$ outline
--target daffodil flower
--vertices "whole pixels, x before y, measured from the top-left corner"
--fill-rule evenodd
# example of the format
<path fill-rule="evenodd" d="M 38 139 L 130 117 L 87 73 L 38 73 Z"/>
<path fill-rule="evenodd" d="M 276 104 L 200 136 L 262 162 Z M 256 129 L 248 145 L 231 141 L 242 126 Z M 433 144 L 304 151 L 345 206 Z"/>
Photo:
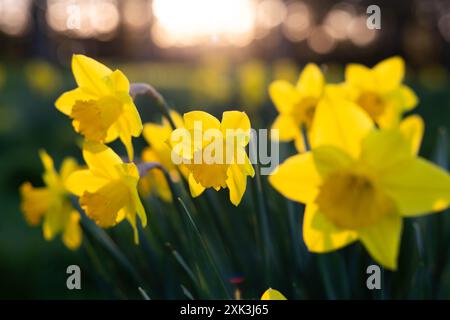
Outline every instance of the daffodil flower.
<path fill-rule="evenodd" d="M 207 188 L 214 188 L 217 192 L 222 188 L 228 188 L 231 202 L 237 206 L 240 202 L 246 189 L 247 176 L 254 177 L 254 170 L 246 153 L 245 148 L 249 142 L 251 125 L 248 117 L 244 112 L 234 111 L 223 112 L 222 121 L 203 111 L 193 111 L 184 114 L 184 127 L 176 130 L 171 134 L 172 161 L 174 154 L 183 159 L 184 164 L 188 171 L 188 179 L 191 195 L 196 198 Z M 179 141 L 178 137 L 183 137 L 183 142 Z M 209 155 L 213 159 L 208 159 Z"/>
<path fill-rule="evenodd" d="M 302 131 L 302 126 L 309 130 L 314 117 L 316 106 L 324 94 L 325 86 L 325 79 L 319 67 L 314 64 L 308 64 L 301 73 L 296 86 L 284 80 L 278 80 L 271 83 L 269 87 L 269 93 L 272 100 L 279 113 L 279 114 L 272 125 L 272 129 L 279 129 L 279 141 L 290 141 L 295 140 L 297 150 L 301 152 L 305 150 L 304 138 Z"/>
<path fill-rule="evenodd" d="M 402 83 L 405 72 L 405 64 L 402 58 L 398 57 L 392 57 L 380 62 L 371 69 L 363 65 L 357 64 L 350 64 L 346 67 L 345 76 L 345 86 L 351 100 L 355 102 L 367 112 L 370 116 L 382 128 L 397 126 L 399 124 L 402 114 L 413 109 L 418 103 L 418 99 L 414 92 L 407 86 Z"/>
<path fill-rule="evenodd" d="M 20 188 L 21 197 L 22 197 L 21 209 L 24 214 L 27 221 L 30 225 L 39 225 L 43 220 L 43 235 L 46 240 L 52 240 L 57 234 L 62 234 L 62 239 L 67 248 L 74 250 L 80 246 L 82 239 L 82 231 L 79 224 L 80 216 L 79 212 L 72 207 L 70 196 L 64 185 L 67 178 L 77 167 L 76 161 L 71 158 L 66 158 L 63 162 L 59 174 L 55 170 L 52 158 L 44 151 L 41 151 L 40 155 L 45 171 L 43 178 L 45 185 L 44 187 L 34 187 L 28 182 L 24 183 Z"/>
<path fill-rule="evenodd" d="M 277 290 L 270 288 L 269 289 L 265 291 L 261 298 L 261 300 L 287 300 L 285 296 L 280 292 Z"/>
<path fill-rule="evenodd" d="M 169 144 L 170 137 L 173 130 L 167 120 L 163 117 L 162 124 L 151 123 L 147 123 L 144 125 L 143 136 L 150 146 L 143 150 L 141 157 L 142 162 L 155 162 L 160 164 L 167 170 L 171 177 L 175 182 L 180 180 L 180 175 L 176 165 L 175 166 L 171 159 L 171 150 Z M 172 195 L 167 181 L 163 174 L 160 170 L 154 169 L 156 170 L 151 170 L 139 181 L 139 189 L 144 196 L 147 196 L 153 193 L 157 194 L 162 199 L 167 202 L 172 201 Z M 177 128 L 181 128 L 184 127 L 182 118 L 176 111 L 171 111 L 170 115 Z M 184 166 L 179 166 L 179 169 L 187 179 L 188 175 Z"/>
<path fill-rule="evenodd" d="M 135 105 L 129 93 L 130 85 L 125 75 L 119 70 L 112 71 L 104 65 L 88 57 L 81 55 L 74 55 L 72 59 L 72 69 L 78 88 L 65 93 L 58 98 L 55 104 L 57 109 L 71 118 L 74 129 L 81 134 L 88 140 L 104 143 L 108 143 L 120 138 L 127 150 L 128 156 L 133 161 L 133 154 L 132 137 L 139 137 L 142 131 L 142 123 Z"/>
<path fill-rule="evenodd" d="M 303 226 L 303 234 L 306 245 L 310 251 L 320 253 L 336 250 L 357 240 L 361 241 L 375 261 L 390 269 L 396 269 L 402 229 L 402 218 L 407 217 L 414 217 L 446 209 L 450 201 L 450 178 L 447 172 L 426 160 L 416 156 L 417 133 L 407 134 L 408 130 L 390 129 L 375 130 L 371 118 L 359 107 L 349 102 L 337 104 L 322 102 L 317 109 L 311 137 L 312 151 L 288 158 L 269 179 L 273 187 L 289 199 L 306 204 Z"/>
<path fill-rule="evenodd" d="M 139 173 L 135 163 L 123 163 L 122 159 L 111 149 L 104 145 L 96 142 L 89 141 L 85 141 L 83 148 L 83 157 L 86 162 L 88 169 L 79 170 L 72 173 L 68 178 L 66 182 L 66 186 L 71 192 L 79 197 L 79 202 L 82 209 L 86 212 L 87 216 L 93 220 L 100 226 L 106 228 L 114 226 L 126 218 L 132 226 L 134 230 L 134 239 L 137 244 L 139 242 L 136 217 L 136 212 L 141 220 L 143 226 L 146 226 L 147 220 L 145 211 L 138 194 L 137 187 L 139 179 Z"/>

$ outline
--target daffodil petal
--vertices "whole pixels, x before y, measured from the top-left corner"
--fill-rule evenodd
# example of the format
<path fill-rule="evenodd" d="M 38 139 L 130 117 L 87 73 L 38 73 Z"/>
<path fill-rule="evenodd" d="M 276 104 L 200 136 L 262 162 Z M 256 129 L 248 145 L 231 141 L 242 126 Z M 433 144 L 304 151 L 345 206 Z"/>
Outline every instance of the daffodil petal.
<path fill-rule="evenodd" d="M 170 135 L 172 131 L 171 129 L 163 126 L 151 123 L 146 123 L 143 128 L 143 135 L 148 144 L 153 148 L 159 149 L 163 146 L 167 146 L 167 141 L 170 137 Z"/>
<path fill-rule="evenodd" d="M 68 157 L 64 159 L 61 165 L 60 173 L 60 177 L 63 182 L 64 183 L 69 176 L 78 169 L 78 165 L 75 159 L 70 157 Z"/>
<path fill-rule="evenodd" d="M 287 300 L 285 296 L 280 292 L 277 290 L 270 288 L 269 289 L 265 291 L 261 298 L 261 300 Z"/>
<path fill-rule="evenodd" d="M 247 180 L 247 176 L 243 173 L 238 165 L 233 164 L 228 167 L 227 178 L 226 183 L 229 190 L 230 201 L 236 206 L 238 206 L 245 192 L 246 188 Z"/>
<path fill-rule="evenodd" d="M 424 159 L 418 158 L 401 163 L 384 175 L 380 177 L 385 192 L 394 200 L 400 213 L 404 216 L 415 216 L 443 210 L 449 207 L 450 199 L 450 176 L 446 171 L 431 163 Z"/>
<path fill-rule="evenodd" d="M 139 243 L 139 234 L 137 226 L 137 223 L 136 214 L 131 206 L 127 206 L 125 210 L 126 214 L 126 217 L 131 226 L 132 226 L 134 239 L 135 244 L 138 245 Z"/>
<path fill-rule="evenodd" d="M 59 184 L 59 177 L 54 167 L 54 163 L 53 160 L 48 154 L 45 150 L 40 150 L 39 153 L 41 160 L 42 163 L 44 167 L 45 171 L 43 175 L 43 179 L 46 185 L 50 186 Z"/>
<path fill-rule="evenodd" d="M 365 89 L 369 89 L 373 86 L 375 79 L 373 75 L 371 70 L 365 66 L 360 64 L 350 64 L 346 66 L 345 75 L 345 79 L 348 84 L 357 88 Z"/>
<path fill-rule="evenodd" d="M 235 111 L 227 111 L 223 113 L 221 123 L 221 128 L 223 132 L 227 129 L 240 129 L 246 132 L 248 132 L 251 128 L 250 120 L 245 112 Z"/>
<path fill-rule="evenodd" d="M 21 202 L 21 210 L 24 214 L 25 218 L 30 225 L 38 225 L 45 213 L 48 209 L 52 201 L 52 195 L 48 189 L 49 188 L 35 188 L 28 182 L 25 183 L 20 186 Z"/>
<path fill-rule="evenodd" d="M 283 114 L 279 114 L 272 125 L 271 130 L 278 130 L 278 137 L 280 141 L 290 141 L 298 137 L 301 133 L 300 127 L 299 127 L 291 116 Z"/>
<path fill-rule="evenodd" d="M 104 178 L 100 176 L 94 175 L 91 171 L 86 169 L 87 170 L 80 170 L 76 171 L 69 175 L 65 182 L 65 186 L 69 191 L 75 195 L 80 196 L 86 191 L 93 193 L 109 182 L 109 180 Z"/>
<path fill-rule="evenodd" d="M 321 146 L 312 150 L 314 164 L 317 172 L 319 173 L 322 178 L 324 178 L 338 169 L 342 168 L 349 167 L 356 161 L 349 156 L 349 155 L 340 149 L 332 146 Z"/>
<path fill-rule="evenodd" d="M 196 182 L 194 176 L 193 178 L 193 174 L 190 174 L 188 180 L 191 196 L 195 198 L 196 197 L 200 196 L 204 191 L 205 189 L 201 184 Z"/>
<path fill-rule="evenodd" d="M 65 228 L 65 223 L 68 216 L 73 209 L 69 201 L 63 202 L 53 202 L 46 213 L 44 217 L 43 226 L 43 235 L 46 240 L 51 240 Z"/>
<path fill-rule="evenodd" d="M 141 119 L 138 111 L 134 103 L 132 102 L 131 102 L 124 105 L 124 111 L 121 117 L 128 125 L 129 130 L 132 136 L 136 137 L 140 136 L 143 130 L 143 127 Z"/>
<path fill-rule="evenodd" d="M 305 209 L 303 224 L 303 239 L 309 251 L 319 253 L 323 253 L 333 251 L 341 248 L 357 240 L 358 236 L 355 231 L 343 230 L 336 228 L 323 214 L 319 212 L 317 206 L 310 202 Z"/>
<path fill-rule="evenodd" d="M 131 135 L 130 135 L 126 132 L 121 132 L 119 136 L 120 139 L 124 145 L 127 151 L 128 157 L 128 158 L 130 162 L 134 160 L 134 149 L 133 147 Z"/>
<path fill-rule="evenodd" d="M 299 102 L 300 98 L 299 94 L 296 89 L 292 84 L 287 81 L 283 80 L 278 80 L 271 83 L 269 87 L 269 94 L 275 106 L 280 113 L 290 113 L 294 108 L 298 102 Z"/>
<path fill-rule="evenodd" d="M 398 92 L 399 98 L 398 96 L 399 103 L 404 111 L 409 111 L 415 108 L 419 102 L 419 99 L 415 93 L 412 89 L 405 85 L 401 85 L 399 88 Z"/>
<path fill-rule="evenodd" d="M 75 210 L 71 211 L 69 216 L 68 221 L 63 232 L 63 237 L 62 235 L 63 242 L 67 248 L 71 250 L 75 250 L 81 245 L 82 239 L 82 231 L 81 227 L 79 223 L 80 217 L 79 213 Z"/>
<path fill-rule="evenodd" d="M 136 188 L 134 188 L 131 193 L 132 195 L 132 200 L 136 209 L 137 214 L 139 217 L 141 221 L 143 227 L 145 227 L 147 224 L 147 216 L 145 210 L 138 193 Z"/>
<path fill-rule="evenodd" d="M 362 229 L 358 231 L 359 237 L 362 242 L 374 260 L 390 270 L 397 270 L 397 260 L 400 246 L 402 227 L 402 218 L 395 214 L 387 216 L 375 225 Z"/>
<path fill-rule="evenodd" d="M 401 83 L 404 77 L 405 71 L 405 65 L 404 60 L 400 57 L 396 56 L 384 60 L 380 62 L 374 66 L 373 71 L 377 79 L 376 85 L 378 90 L 382 92 L 388 92 L 398 87 Z"/>
<path fill-rule="evenodd" d="M 230 134 L 235 139 L 239 139 L 237 143 L 245 147 L 249 143 L 250 137 L 250 132 L 251 126 L 249 118 L 245 112 L 235 111 L 227 111 L 223 113 L 221 123 L 221 129 L 225 138 Z"/>
<path fill-rule="evenodd" d="M 422 141 L 424 130 L 425 125 L 423 119 L 418 115 L 411 115 L 402 120 L 400 124 L 399 128 L 401 132 L 410 145 L 412 154 L 416 156 L 419 152 Z"/>
<path fill-rule="evenodd" d="M 86 101 L 97 98 L 96 97 L 96 96 L 87 92 L 80 88 L 77 88 L 70 91 L 68 91 L 64 93 L 56 100 L 55 104 L 56 108 L 64 114 L 69 115 L 71 114 L 73 106 L 74 106 L 76 101 Z"/>
<path fill-rule="evenodd" d="M 269 181 L 272 186 L 273 187 L 284 196 L 292 200 L 304 203 L 308 203 L 314 200 L 317 194 L 321 182 L 321 178 L 317 170 L 311 153 L 303 153 L 289 158 L 276 169 L 273 174 L 269 176 Z"/>
<path fill-rule="evenodd" d="M 331 145 L 343 149 L 351 155 L 355 157 L 359 156 L 360 150 L 361 142 L 374 127 L 373 122 L 367 114 L 356 105 L 350 102 L 343 100 L 336 100 L 324 99 L 317 105 L 315 116 L 310 135 L 310 141 L 312 148 L 322 145 Z"/>
<path fill-rule="evenodd" d="M 53 160 L 45 150 L 40 150 L 39 153 L 40 158 L 45 170 L 46 171 L 50 172 L 54 172 L 55 171 L 54 167 L 54 163 Z"/>
<path fill-rule="evenodd" d="M 323 75 L 319 67 L 316 64 L 310 63 L 305 66 L 302 72 L 297 83 L 297 91 L 304 97 L 309 97 L 320 98 L 323 92 L 325 84 L 325 80 Z"/>
<path fill-rule="evenodd" d="M 305 142 L 305 137 L 302 131 L 300 130 L 299 129 L 299 134 L 295 137 L 294 142 L 295 147 L 298 152 L 301 153 L 305 152 L 307 149 Z"/>
<path fill-rule="evenodd" d="M 111 82 L 111 90 L 117 92 L 122 92 L 128 94 L 129 94 L 130 89 L 130 85 L 129 81 L 122 71 L 118 70 L 114 70 L 110 75 L 109 73 L 108 78 Z"/>
<path fill-rule="evenodd" d="M 202 131 L 204 131 L 210 129 L 220 129 L 220 123 L 218 119 L 206 112 L 202 111 L 190 111 L 192 112 L 185 113 L 183 117 L 185 126 L 186 129 L 190 130 L 194 130 L 194 126 L 197 122 L 197 126 L 200 123 L 202 127 Z"/>
<path fill-rule="evenodd" d="M 90 94 L 97 95 L 103 95 L 108 93 L 109 89 L 107 85 L 106 79 L 112 72 L 109 68 L 93 59 L 85 56 L 77 54 L 72 57 L 72 70 L 76 81 L 79 87 L 84 91 Z"/>
<path fill-rule="evenodd" d="M 119 130 L 117 125 L 117 121 L 116 123 L 113 123 L 108 129 L 106 133 L 105 142 L 106 143 L 112 142 L 112 141 L 116 140 L 119 136 Z M 77 127 L 76 130 L 78 130 Z"/>
<path fill-rule="evenodd" d="M 179 128 L 184 127 L 184 123 L 183 118 L 179 113 L 174 110 L 170 110 L 170 115 L 176 127 Z M 167 122 L 169 121 L 165 118 L 163 118 L 163 125 L 169 128 L 171 128 L 169 123 Z"/>
<path fill-rule="evenodd" d="M 376 130 L 378 131 L 373 131 L 362 141 L 362 147 L 361 160 L 372 168 L 377 170 L 378 174 L 393 170 L 393 167 L 402 162 L 412 159 L 411 151 L 406 140 L 398 130 Z"/>
<path fill-rule="evenodd" d="M 85 141 L 83 147 L 83 156 L 89 168 L 94 174 L 99 175 L 104 178 L 117 178 L 117 171 L 115 166 L 123 163 L 120 157 L 110 148 L 100 143 L 89 141 Z"/>

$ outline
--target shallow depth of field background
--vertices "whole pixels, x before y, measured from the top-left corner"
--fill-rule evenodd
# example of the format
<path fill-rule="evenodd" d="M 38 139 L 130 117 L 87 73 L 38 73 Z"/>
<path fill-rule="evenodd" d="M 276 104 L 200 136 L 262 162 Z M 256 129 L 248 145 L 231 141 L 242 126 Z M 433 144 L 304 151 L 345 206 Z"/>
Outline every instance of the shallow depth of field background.
<path fill-rule="evenodd" d="M 444 0 L 384 1 L 338 1 L 225 0 L 221 1 L 149 0 L 71 0 L 0 0 L 0 298 L 107 298 L 112 297 L 95 275 L 84 251 L 69 252 L 58 239 L 45 243 L 40 229 L 27 226 L 19 210 L 18 186 L 27 179 L 37 186 L 41 184 L 42 167 L 37 153 L 40 148 L 46 149 L 58 166 L 64 156 L 81 157 L 77 144 L 79 137 L 73 132 L 69 120 L 54 108 L 54 101 L 63 92 L 75 86 L 69 64 L 72 53 L 83 53 L 105 63 L 112 68 L 120 68 L 132 82 L 148 82 L 161 91 L 172 107 L 181 112 L 200 108 L 216 115 L 229 108 L 248 112 L 254 128 L 268 128 L 277 113 L 267 94 L 267 86 L 274 78 L 296 81 L 298 73 L 307 61 L 320 64 L 329 82 L 342 81 L 345 63 L 359 62 L 370 66 L 387 57 L 398 54 L 405 58 L 408 66 L 406 80 L 420 98 L 420 104 L 416 111 L 424 118 L 427 125 L 421 154 L 429 159 L 436 159 L 438 140 L 441 150 L 450 147 L 446 134 L 450 120 L 450 3 Z M 65 267 L 71 264 L 80 264 L 83 274 L 83 290 L 70 292 L 65 286 Z M 379 4 L 382 15 L 382 30 L 371 31 L 365 27 L 366 9 L 369 4 Z M 125 252 L 135 253 L 128 225 L 113 229 L 111 233 Z M 150 100 L 143 98 L 136 102 L 144 122 L 159 121 L 160 116 Z M 450 298 L 450 270 L 448 253 L 441 265 L 445 266 L 441 281 L 446 291 L 440 294 Z M 283 157 L 293 152 L 292 146 L 282 145 L 281 152 Z M 446 243 L 439 243 L 440 250 L 449 253 L 449 236 Z M 139 151 L 144 145 L 143 138 L 133 142 Z M 236 277 L 246 278 L 246 271 L 236 270 Z M 245 209 L 245 205 L 233 210 L 236 217 Z M 323 298 L 321 290 L 308 296 Z M 281 198 L 270 190 L 274 203 Z M 168 282 L 169 274 L 159 280 Z M 270 214 L 287 214 L 282 210 Z M 231 204 L 223 210 L 232 210 Z M 293 263 L 288 259 L 282 263 Z"/>

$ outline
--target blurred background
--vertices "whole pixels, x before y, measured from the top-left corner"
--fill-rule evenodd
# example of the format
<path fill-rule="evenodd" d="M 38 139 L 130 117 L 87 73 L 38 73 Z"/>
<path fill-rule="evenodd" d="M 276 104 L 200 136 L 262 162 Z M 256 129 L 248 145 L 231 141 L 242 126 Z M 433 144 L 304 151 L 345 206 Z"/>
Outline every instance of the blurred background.
<path fill-rule="evenodd" d="M 70 60 L 73 53 L 82 53 L 122 70 L 132 82 L 148 82 L 159 90 L 173 108 L 180 112 L 202 108 L 216 115 L 227 109 L 241 109 L 249 113 L 254 127 L 269 127 L 277 113 L 267 95 L 267 84 L 276 79 L 296 80 L 301 69 L 308 61 L 320 64 L 329 82 L 342 82 L 345 63 L 359 62 L 370 66 L 391 55 L 402 55 L 408 64 L 406 81 L 418 94 L 420 102 L 417 112 L 423 116 L 427 125 L 421 154 L 430 159 L 434 155 L 438 133 L 449 128 L 450 110 L 449 72 L 450 62 L 450 2 L 445 0 L 381 1 L 263 0 L 0 0 L 0 298 L 108 298 L 90 272 L 84 250 L 69 253 L 58 240 L 48 243 L 43 240 L 40 228 L 28 227 L 19 210 L 18 186 L 27 179 L 35 185 L 41 185 L 42 168 L 37 152 L 43 147 L 54 157 L 57 164 L 66 156 L 80 156 L 76 142 L 79 137 L 73 132 L 69 120 L 54 108 L 54 102 L 61 93 L 76 86 L 70 70 Z M 76 263 L 86 271 L 83 275 L 83 290 L 72 292 L 65 288 L 65 267 Z M 381 30 L 370 30 L 366 28 L 367 7 L 373 3 L 381 7 Z M 144 98 L 137 101 L 143 121 L 159 120 L 160 116 L 150 101 Z M 136 143 L 138 148 L 144 146 L 141 141 Z M 443 281 L 449 282 L 450 274 Z"/>

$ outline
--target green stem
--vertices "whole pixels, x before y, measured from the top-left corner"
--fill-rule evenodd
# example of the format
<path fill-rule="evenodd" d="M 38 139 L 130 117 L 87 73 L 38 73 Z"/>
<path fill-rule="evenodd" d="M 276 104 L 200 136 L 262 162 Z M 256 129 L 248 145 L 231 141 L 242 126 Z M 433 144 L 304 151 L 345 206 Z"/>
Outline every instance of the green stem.
<path fill-rule="evenodd" d="M 275 265 L 276 261 L 274 254 L 270 233 L 268 218 L 268 205 L 266 201 L 267 197 L 266 197 L 262 182 L 260 171 L 259 159 L 256 160 L 255 167 L 256 195 L 256 201 L 259 215 L 259 219 L 261 228 L 262 241 L 263 247 L 263 255 L 265 275 L 266 281 L 270 286 L 272 275 L 272 269 L 270 264 L 271 260 Z M 258 155 L 257 150 L 250 150 L 254 155 Z"/>
<path fill-rule="evenodd" d="M 117 263 L 125 269 L 136 283 L 138 287 L 142 286 L 143 280 L 136 270 L 123 253 L 119 249 L 116 245 L 103 229 L 100 228 L 92 221 L 85 215 L 84 211 L 80 210 L 82 219 L 81 220 L 81 224 L 84 231 L 89 234 L 96 239 L 109 254 L 115 259 Z"/>
<path fill-rule="evenodd" d="M 148 84 L 144 83 L 133 83 L 130 87 L 130 94 L 134 100 L 138 95 L 146 95 L 155 101 L 157 106 L 162 114 L 168 121 L 173 130 L 175 130 L 176 126 L 170 113 L 170 109 L 166 102 L 164 98 L 155 88 Z"/>
<path fill-rule="evenodd" d="M 220 271 L 211 254 L 209 248 L 200 231 L 197 226 L 188 210 L 183 201 L 181 198 L 178 198 L 179 203 L 180 203 L 184 210 L 185 214 L 187 217 L 190 223 L 196 234 L 198 239 L 201 244 L 209 262 L 213 269 L 213 270 L 217 277 L 226 297 L 231 300 L 231 297 L 227 289 Z"/>

